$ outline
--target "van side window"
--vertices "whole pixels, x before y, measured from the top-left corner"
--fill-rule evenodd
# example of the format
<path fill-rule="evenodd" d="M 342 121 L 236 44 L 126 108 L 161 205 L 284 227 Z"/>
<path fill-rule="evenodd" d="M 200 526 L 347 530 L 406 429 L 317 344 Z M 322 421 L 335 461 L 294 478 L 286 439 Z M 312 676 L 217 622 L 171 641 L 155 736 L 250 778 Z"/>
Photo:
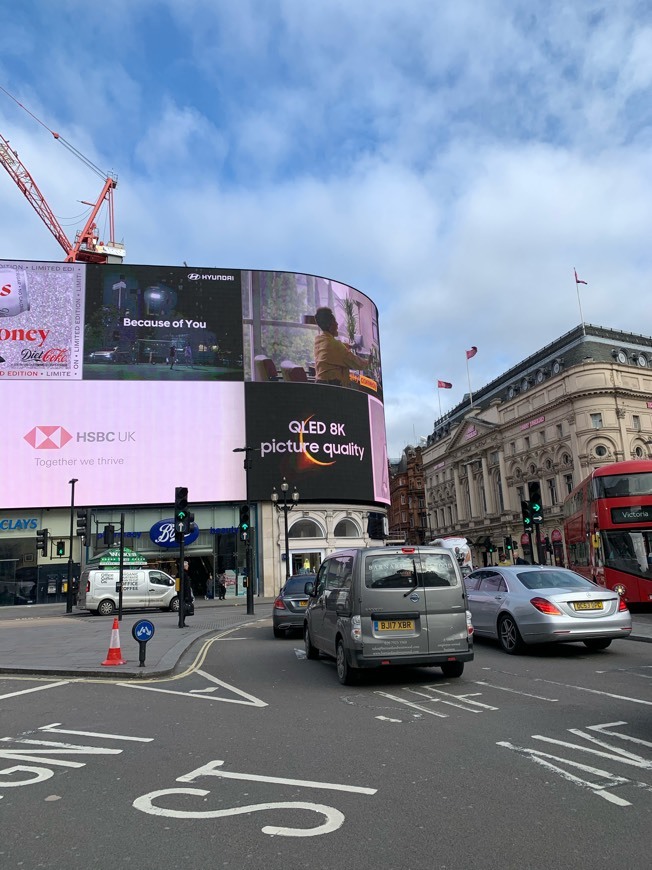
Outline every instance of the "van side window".
<path fill-rule="evenodd" d="M 166 575 L 161 572 L 151 570 L 149 573 L 149 579 L 152 584 L 161 585 L 166 587 L 170 586 L 170 578 Z"/>
<path fill-rule="evenodd" d="M 352 578 L 353 560 L 353 556 L 338 556 L 329 560 L 329 569 L 326 584 L 327 591 L 334 590 L 341 590 L 346 588 L 350 588 Z"/>
<path fill-rule="evenodd" d="M 317 576 L 315 590 L 315 595 L 319 596 L 324 593 L 326 586 L 326 580 L 329 569 L 330 560 L 325 560 L 321 565 Z"/>

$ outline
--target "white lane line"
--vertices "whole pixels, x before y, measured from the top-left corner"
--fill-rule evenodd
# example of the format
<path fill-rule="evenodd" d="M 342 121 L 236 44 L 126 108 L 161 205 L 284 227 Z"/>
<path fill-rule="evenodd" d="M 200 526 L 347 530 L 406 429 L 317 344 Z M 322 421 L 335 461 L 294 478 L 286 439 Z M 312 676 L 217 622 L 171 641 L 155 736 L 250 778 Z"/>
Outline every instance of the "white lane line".
<path fill-rule="evenodd" d="M 469 693 L 462 695 L 453 695 L 449 693 L 432 686 L 427 686 L 427 690 L 450 699 L 442 702 L 471 712 L 480 712 L 482 710 L 468 709 L 468 705 L 494 711 L 499 708 L 470 699 L 474 697 L 479 696 L 483 693 Z M 405 689 L 413 694 L 420 695 L 424 697 L 428 696 L 416 690 L 405 687 Z M 439 701 L 439 698 L 433 698 L 432 701 Z M 462 703 L 453 703 L 457 701 Z"/>
<path fill-rule="evenodd" d="M 40 727 L 39 730 L 51 733 L 67 734 L 69 735 L 95 737 L 103 739 L 131 741 L 138 742 L 152 742 L 155 738 L 138 737 L 100 732 L 84 731 L 58 728 L 63 723 L 52 723 L 52 724 Z"/>
<path fill-rule="evenodd" d="M 520 695 L 550 702 L 557 702 L 559 699 L 553 699 L 528 693 L 513 689 L 495 685 L 484 681 L 473 681 L 478 685 L 484 686 L 503 691 Z"/>
<path fill-rule="evenodd" d="M 532 735 L 532 739 L 538 740 L 555 745 L 560 746 L 594 755 L 624 764 L 646 769 L 652 769 L 652 763 L 630 753 L 623 754 L 623 750 L 614 748 L 608 745 L 595 740 L 594 742 L 608 749 L 615 750 L 610 752 L 606 752 L 584 746 L 579 744 L 548 737 L 541 735 Z M 568 729 L 572 732 L 591 741 L 590 737 L 575 729 Z"/>
<path fill-rule="evenodd" d="M 36 687 L 5 694 L 6 695 L 0 695 L 0 700 L 6 699 L 22 695 L 54 688 L 66 685 L 71 681 L 65 680 Z"/>
<path fill-rule="evenodd" d="M 648 706 L 652 706 L 652 701 L 648 701 L 641 699 L 616 694 L 588 688 L 571 684 L 567 684 L 556 681 L 548 680 L 541 678 L 534 678 L 536 682 L 541 682 L 567 688 L 573 689 L 614 699 L 619 700 L 627 701 Z"/>
<path fill-rule="evenodd" d="M 388 693 L 376 691 L 375 694 L 376 694 L 402 704 L 413 709 L 415 709 L 433 716 L 441 718 L 448 718 L 448 714 L 437 712 L 431 709 L 426 708 L 425 706 L 414 703 L 400 697 Z"/>
<path fill-rule="evenodd" d="M 371 795 L 376 793 L 378 789 L 343 784 L 275 777 L 218 770 L 216 769 L 225 763 L 221 760 L 214 760 L 204 767 L 177 778 L 176 782 L 191 782 L 204 775 L 208 775 L 223 778 L 256 782 L 272 783 L 302 787 L 324 789 Z"/>
<path fill-rule="evenodd" d="M 223 681 L 198 668 L 195 672 L 211 682 L 240 697 L 237 698 L 227 698 L 219 696 L 202 694 L 165 689 L 156 687 L 130 683 L 117 683 L 118 686 L 134 689 L 175 695 L 199 700 L 214 701 L 247 705 L 261 708 L 269 705 L 267 703 Z"/>
<path fill-rule="evenodd" d="M 607 729 L 628 724 L 626 721 L 619 721 L 617 722 L 607 723 L 591 726 L 587 726 L 588 730 L 596 731 L 599 733 L 615 737 L 624 741 L 632 742 L 643 746 L 652 748 L 652 742 L 637 738 Z"/>

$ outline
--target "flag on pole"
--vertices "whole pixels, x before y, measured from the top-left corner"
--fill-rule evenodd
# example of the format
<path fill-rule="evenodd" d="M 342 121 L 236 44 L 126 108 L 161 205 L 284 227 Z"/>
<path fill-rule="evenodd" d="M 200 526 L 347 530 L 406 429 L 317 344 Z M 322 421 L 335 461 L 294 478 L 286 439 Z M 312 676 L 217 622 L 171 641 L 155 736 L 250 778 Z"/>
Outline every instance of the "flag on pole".
<path fill-rule="evenodd" d="M 576 284 L 582 284 L 587 285 L 587 282 L 583 280 L 579 279 L 575 268 L 574 270 L 575 280 Z"/>
<path fill-rule="evenodd" d="M 438 380 L 437 385 L 438 388 L 445 389 L 451 389 L 453 385 L 450 383 L 442 380 Z"/>
<path fill-rule="evenodd" d="M 473 346 L 470 348 L 472 349 L 466 350 L 466 358 L 467 360 L 472 358 L 476 355 L 478 350 L 477 347 Z"/>

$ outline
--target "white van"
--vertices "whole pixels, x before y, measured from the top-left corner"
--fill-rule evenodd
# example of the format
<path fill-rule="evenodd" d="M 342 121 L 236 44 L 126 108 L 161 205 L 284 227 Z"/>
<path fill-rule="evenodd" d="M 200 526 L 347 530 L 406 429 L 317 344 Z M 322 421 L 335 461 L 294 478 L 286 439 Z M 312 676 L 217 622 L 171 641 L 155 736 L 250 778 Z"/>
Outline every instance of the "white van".
<path fill-rule="evenodd" d="M 123 608 L 159 608 L 164 610 L 179 611 L 179 600 L 174 579 L 163 571 L 143 568 L 123 570 L 123 589 L 122 604 Z M 80 580 L 77 601 L 77 608 L 103 615 L 111 615 L 117 610 L 119 595 L 118 591 L 119 571 L 114 569 L 105 570 L 93 569 L 83 571 Z"/>

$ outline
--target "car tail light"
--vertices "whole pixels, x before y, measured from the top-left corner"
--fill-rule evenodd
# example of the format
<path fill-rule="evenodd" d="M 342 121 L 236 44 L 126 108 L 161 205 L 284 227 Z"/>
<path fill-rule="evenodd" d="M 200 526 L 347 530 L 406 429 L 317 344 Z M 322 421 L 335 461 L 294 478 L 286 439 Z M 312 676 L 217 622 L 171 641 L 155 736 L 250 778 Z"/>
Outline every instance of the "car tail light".
<path fill-rule="evenodd" d="M 354 615 L 351 619 L 351 637 L 354 642 L 360 642 L 362 638 L 361 621 L 360 615 Z"/>
<path fill-rule="evenodd" d="M 90 580 L 88 580 L 86 586 L 86 592 L 87 594 L 90 593 Z"/>
<path fill-rule="evenodd" d="M 618 610 L 619 612 L 628 611 L 628 607 L 624 598 L 620 596 L 619 601 Z"/>
<path fill-rule="evenodd" d="M 474 629 L 472 623 L 472 617 L 471 612 L 467 610 L 466 612 L 467 634 L 469 636 L 473 635 Z"/>
<path fill-rule="evenodd" d="M 275 609 L 283 610 L 288 608 L 287 607 L 282 599 L 283 598 L 277 597 L 274 602 L 273 607 Z"/>
<path fill-rule="evenodd" d="M 545 614 L 552 615 L 562 615 L 560 610 L 556 606 L 546 599 L 541 597 L 534 597 L 530 602 L 536 609 Z"/>

